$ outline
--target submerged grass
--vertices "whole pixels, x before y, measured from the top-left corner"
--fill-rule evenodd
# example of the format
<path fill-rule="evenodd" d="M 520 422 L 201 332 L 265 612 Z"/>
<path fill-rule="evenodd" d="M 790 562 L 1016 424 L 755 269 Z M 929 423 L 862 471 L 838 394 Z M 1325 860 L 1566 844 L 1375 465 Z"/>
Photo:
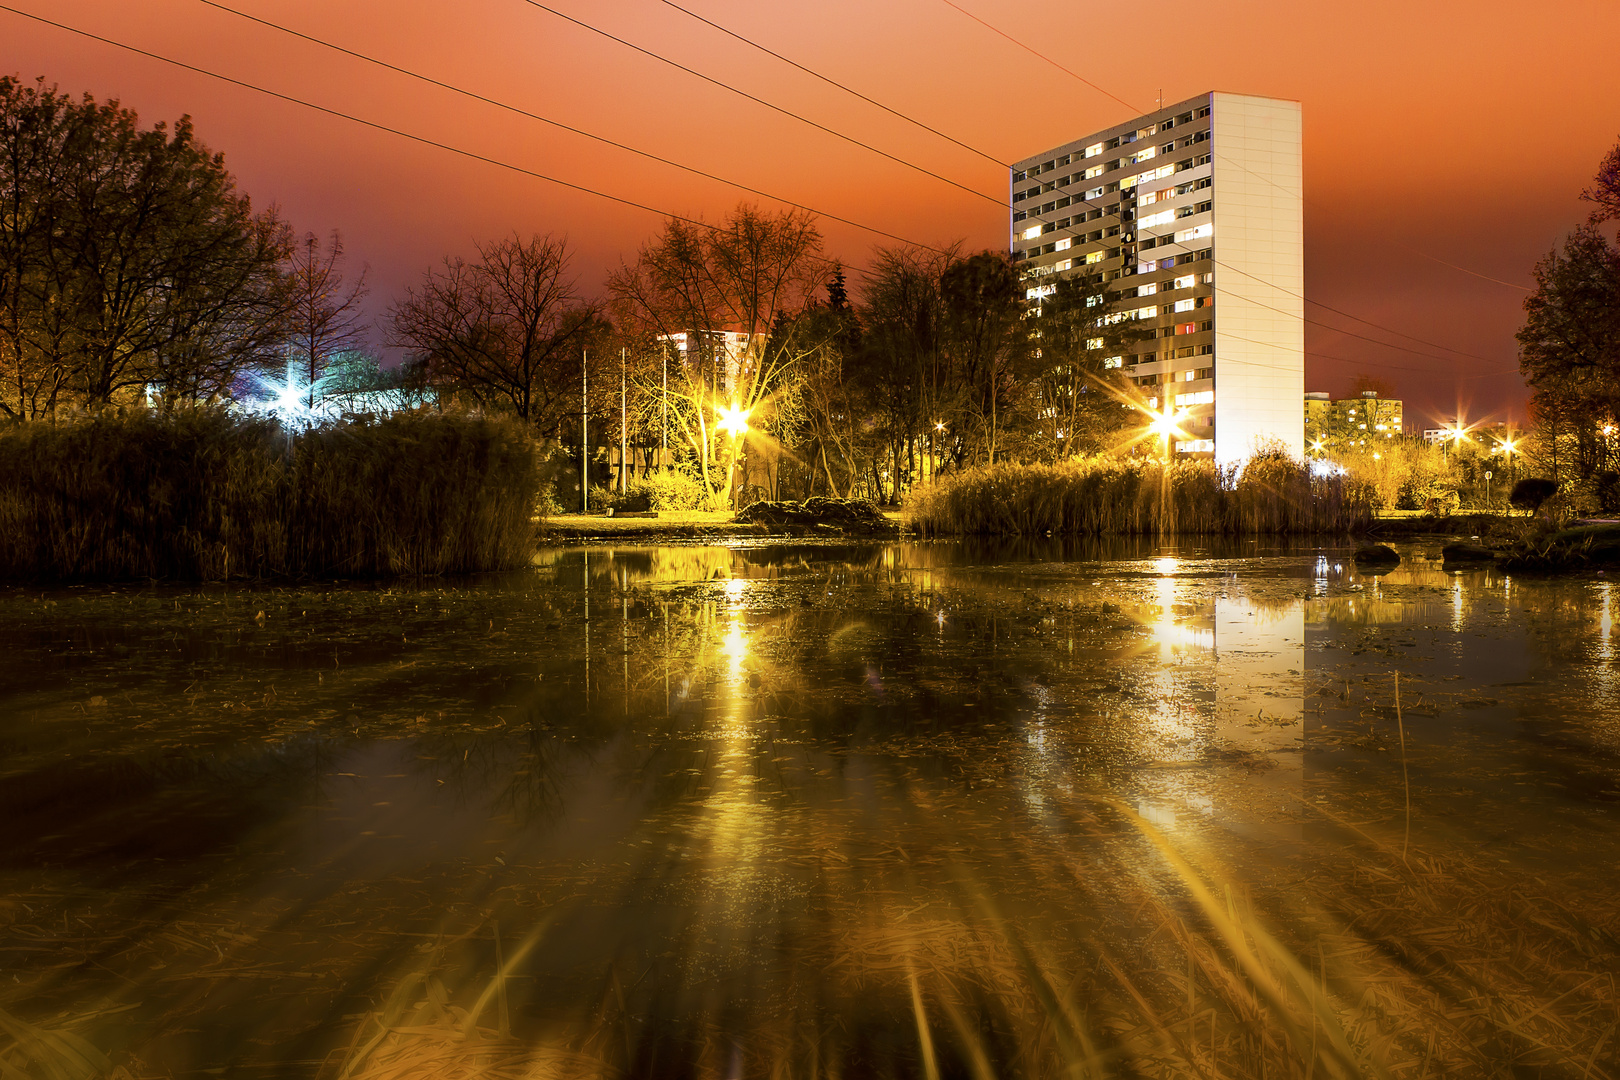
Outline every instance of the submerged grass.
<path fill-rule="evenodd" d="M 209 580 L 310 575 L 367 577 L 480 571 L 523 565 L 533 551 L 532 517 L 539 477 L 533 450 L 519 428 L 476 417 L 402 414 L 374 422 L 336 424 L 291 434 L 272 421 L 213 410 L 189 410 L 170 414 L 110 414 L 67 423 L 19 425 L 0 431 L 0 580 Z"/>
<path fill-rule="evenodd" d="M 1165 464 L 1144 459 L 1104 457 L 1078 458 L 1050 465 L 994 465 L 941 477 L 937 483 L 914 490 L 905 507 L 912 524 L 925 536 L 990 534 L 1011 535 L 1069 534 L 1092 535 L 1207 534 L 1342 534 L 1363 529 L 1373 520 L 1372 504 L 1342 477 L 1315 478 L 1307 466 L 1281 455 L 1259 455 L 1239 470 L 1225 469 L 1205 460 Z"/>

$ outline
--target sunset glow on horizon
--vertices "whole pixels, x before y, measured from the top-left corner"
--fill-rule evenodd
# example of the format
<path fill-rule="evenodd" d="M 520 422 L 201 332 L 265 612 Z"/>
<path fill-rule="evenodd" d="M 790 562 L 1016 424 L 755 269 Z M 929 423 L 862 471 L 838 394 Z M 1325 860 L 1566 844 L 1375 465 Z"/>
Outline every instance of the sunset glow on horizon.
<path fill-rule="evenodd" d="M 17 10 L 581 188 L 570 188 L 279 99 L 0 10 L 8 47 L 0 71 L 123 102 L 148 123 L 191 115 L 200 140 L 219 152 L 256 205 L 276 204 L 297 231 L 342 232 L 354 267 L 370 266 L 369 314 L 380 316 L 430 265 L 512 232 L 566 234 L 587 292 L 657 230 L 660 215 L 601 196 L 714 222 L 743 200 L 776 209 L 781 202 L 673 168 L 251 21 L 244 14 L 817 210 L 829 253 L 858 271 L 890 239 L 828 215 L 925 245 L 1007 248 L 1007 162 L 1210 89 L 1294 99 L 1303 104 L 1307 306 L 1306 389 L 1345 393 L 1357 374 L 1388 380 L 1413 416 L 1456 414 L 1523 421 L 1525 396 L 1514 343 L 1533 264 L 1588 212 L 1578 197 L 1619 132 L 1620 69 L 1608 54 L 1620 17 L 1613 3 L 1430 5 L 1373 3 L 1349 12 L 1273 3 L 1158 4 L 1135 20 L 1099 4 L 963 2 L 963 9 L 1069 68 L 1068 74 L 941 0 L 875 5 L 744 4 L 735 0 L 694 0 L 681 6 L 966 145 L 958 145 L 759 51 L 661 0 L 593 4 L 482 0 L 463 5 L 164 0 L 124 6 L 101 0 L 16 0 Z M 839 138 L 578 25 L 583 22 L 849 137 Z"/>

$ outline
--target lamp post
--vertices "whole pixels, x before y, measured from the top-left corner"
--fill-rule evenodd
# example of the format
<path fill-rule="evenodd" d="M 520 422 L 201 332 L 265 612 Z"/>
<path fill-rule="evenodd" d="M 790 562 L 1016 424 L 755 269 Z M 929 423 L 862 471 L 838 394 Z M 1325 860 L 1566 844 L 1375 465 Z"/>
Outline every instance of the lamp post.
<path fill-rule="evenodd" d="M 736 462 L 739 455 L 739 447 L 749 428 L 749 409 L 731 405 L 716 409 L 719 420 L 718 429 L 729 434 L 731 443 L 728 463 L 727 488 L 731 495 L 734 510 L 737 493 L 733 486 Z"/>

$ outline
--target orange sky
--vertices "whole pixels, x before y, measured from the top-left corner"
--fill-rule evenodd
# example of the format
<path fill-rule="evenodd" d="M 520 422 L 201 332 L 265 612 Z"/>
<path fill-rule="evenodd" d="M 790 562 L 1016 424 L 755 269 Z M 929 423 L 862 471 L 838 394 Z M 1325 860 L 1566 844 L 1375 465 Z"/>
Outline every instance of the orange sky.
<path fill-rule="evenodd" d="M 1384 348 L 1315 324 L 1307 327 L 1307 388 L 1343 392 L 1357 372 L 1387 377 L 1407 400 L 1408 428 L 1422 427 L 1463 405 L 1469 417 L 1524 415 L 1513 340 L 1524 292 L 1435 262 L 1526 286 L 1533 261 L 1586 214 L 1577 196 L 1620 133 L 1620 3 L 1610 0 L 1306 3 L 1277 0 L 1168 0 L 1132 5 L 1054 0 L 956 0 L 964 7 L 1139 108 L 1134 111 L 1035 58 L 941 1 L 681 0 L 690 9 L 1007 162 L 1150 109 L 1212 89 L 1295 98 L 1305 106 L 1306 288 L 1310 299 L 1482 359 L 1447 353 L 1310 306 L 1309 317 L 1431 355 Z M 519 0 L 281 0 L 221 0 L 231 6 L 499 100 L 920 242 L 1006 247 L 1005 170 L 721 35 L 657 0 L 550 0 L 548 5 L 996 198 L 987 202 L 674 70 Z M 0 70 L 121 99 L 150 122 L 188 112 L 257 202 L 276 202 L 298 229 L 341 230 L 355 261 L 370 264 L 374 312 L 446 253 L 469 254 L 474 241 L 514 231 L 566 233 L 589 289 L 657 227 L 657 216 L 336 119 L 0 11 Z M 716 219 L 743 194 L 328 51 L 191 0 L 4 0 L 8 5 L 298 97 L 668 211 Z M 859 266 L 880 237 L 824 220 L 829 251 Z"/>

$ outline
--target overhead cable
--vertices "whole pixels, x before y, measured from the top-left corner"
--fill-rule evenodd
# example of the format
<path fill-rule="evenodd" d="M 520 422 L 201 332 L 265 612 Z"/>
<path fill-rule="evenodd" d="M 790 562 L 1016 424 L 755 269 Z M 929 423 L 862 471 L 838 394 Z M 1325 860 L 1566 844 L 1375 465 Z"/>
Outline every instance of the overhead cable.
<path fill-rule="evenodd" d="M 800 209 L 903 243 L 916 243 L 893 233 L 774 194 L 567 124 L 510 104 L 290 28 L 279 23 L 235 9 L 215 0 L 198 0 L 202 4 L 357 59 L 463 96 L 668 166 Z"/>
<path fill-rule="evenodd" d="M 1001 206 L 1006 206 L 1004 199 L 989 195 L 839 131 L 705 74 L 560 11 L 536 0 L 523 0 L 523 2 L 591 32 L 618 43 L 650 58 L 786 116 L 915 171 L 931 177 L 976 197 Z"/>
<path fill-rule="evenodd" d="M 933 134 L 1003 168 L 1010 168 L 1010 164 L 993 155 L 979 149 L 919 120 L 870 97 L 824 74 L 797 62 L 755 41 L 670 0 L 659 0 L 664 4 L 726 35 L 867 103 L 904 121 Z"/>
<path fill-rule="evenodd" d="M 169 57 L 0 3 L 1 10 L 95 41 L 277 99 L 418 143 L 597 197 L 709 230 L 719 228 L 711 223 L 545 174 L 529 168 L 348 113 Z M 870 228 L 854 222 L 846 222 L 864 229 Z M 810 207 L 803 207 L 814 213 L 823 213 Z M 904 243 L 914 243 L 895 236 Z M 834 215 L 825 215 L 844 222 Z"/>

